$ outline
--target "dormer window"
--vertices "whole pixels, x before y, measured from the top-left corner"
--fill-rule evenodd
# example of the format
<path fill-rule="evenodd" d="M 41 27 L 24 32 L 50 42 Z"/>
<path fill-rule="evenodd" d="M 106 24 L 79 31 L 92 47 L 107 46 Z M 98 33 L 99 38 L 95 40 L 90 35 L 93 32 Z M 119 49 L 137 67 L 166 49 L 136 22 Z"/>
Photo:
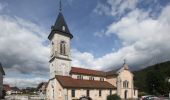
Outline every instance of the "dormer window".
<path fill-rule="evenodd" d="M 62 30 L 65 31 L 65 26 L 62 26 Z"/>
<path fill-rule="evenodd" d="M 83 80 L 83 76 L 81 75 L 77 75 L 77 79 Z"/>
<path fill-rule="evenodd" d="M 100 81 L 104 81 L 104 78 L 100 78 Z"/>
<path fill-rule="evenodd" d="M 94 77 L 90 76 L 89 79 L 90 80 L 94 80 Z"/>

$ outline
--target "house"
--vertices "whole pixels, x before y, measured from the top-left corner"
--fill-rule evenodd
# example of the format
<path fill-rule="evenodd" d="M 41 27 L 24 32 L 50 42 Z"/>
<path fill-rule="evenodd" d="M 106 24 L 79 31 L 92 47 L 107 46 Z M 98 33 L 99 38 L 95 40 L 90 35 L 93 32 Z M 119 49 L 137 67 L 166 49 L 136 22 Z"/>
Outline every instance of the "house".
<path fill-rule="evenodd" d="M 46 92 L 46 88 L 47 82 L 41 82 L 37 87 L 37 89 L 36 89 L 38 93 L 40 93 L 45 94 Z"/>
<path fill-rule="evenodd" d="M 62 12 L 61 7 L 59 12 L 58 17 L 54 25 L 51 29 L 51 33 L 49 34 L 48 39 L 50 40 L 51 48 L 51 54 L 49 62 L 50 63 L 49 68 L 50 66 L 50 78 L 47 85 L 46 92 L 46 99 L 49 100 L 67 100 L 78 99 L 85 96 L 92 98 L 94 100 L 106 100 L 107 96 L 110 95 L 115 94 L 119 95 L 122 99 L 137 98 L 138 98 L 138 89 L 137 91 L 134 87 L 133 77 L 135 76 L 131 72 L 126 62 L 117 70 L 113 70 L 108 72 L 83 68 L 71 66 L 71 54 L 70 50 L 71 46 L 70 43 L 73 36 L 69 30 L 63 15 Z"/>
<path fill-rule="evenodd" d="M 9 84 L 5 84 L 4 83 L 3 88 L 5 91 L 7 95 L 11 95 L 11 88 Z"/>
<path fill-rule="evenodd" d="M 3 90 L 3 77 L 5 74 L 5 73 L 1 64 L 0 62 L 0 97 L 1 99 L 3 92 L 2 94 Z"/>
<path fill-rule="evenodd" d="M 21 90 L 17 87 L 11 87 L 11 94 L 22 94 Z"/>

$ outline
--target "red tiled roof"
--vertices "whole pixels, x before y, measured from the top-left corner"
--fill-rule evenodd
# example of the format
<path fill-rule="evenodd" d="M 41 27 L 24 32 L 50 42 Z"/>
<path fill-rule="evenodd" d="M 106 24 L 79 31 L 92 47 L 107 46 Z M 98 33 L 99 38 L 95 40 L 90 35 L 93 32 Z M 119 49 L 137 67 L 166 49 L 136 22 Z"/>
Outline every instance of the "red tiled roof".
<path fill-rule="evenodd" d="M 87 80 L 82 80 L 74 79 L 68 76 L 61 76 L 57 75 L 56 78 L 58 80 L 62 87 L 69 88 L 91 88 L 95 89 L 93 88 L 98 89 L 116 89 L 116 87 L 109 83 L 105 81 L 101 81 Z"/>
<path fill-rule="evenodd" d="M 81 68 L 76 67 L 72 67 L 70 73 L 73 74 L 71 73 L 76 74 L 83 74 L 88 75 L 101 76 L 105 77 L 106 76 L 106 72 L 94 70 Z"/>
<path fill-rule="evenodd" d="M 11 89 L 9 85 L 8 84 L 4 84 L 3 87 L 4 90 L 6 91 L 10 91 Z"/>

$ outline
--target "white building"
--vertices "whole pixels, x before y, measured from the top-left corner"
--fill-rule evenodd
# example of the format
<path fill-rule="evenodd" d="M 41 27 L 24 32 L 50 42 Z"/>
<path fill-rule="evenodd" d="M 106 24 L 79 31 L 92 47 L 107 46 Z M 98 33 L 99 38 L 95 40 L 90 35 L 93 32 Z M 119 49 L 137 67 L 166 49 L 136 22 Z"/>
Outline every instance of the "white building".
<path fill-rule="evenodd" d="M 138 98 L 138 92 L 134 87 L 133 79 L 133 75 L 130 71 L 127 64 L 125 62 L 123 65 L 120 69 L 107 72 L 94 70 L 75 67 L 71 67 L 71 56 L 70 47 L 71 47 L 70 43 L 73 36 L 70 32 L 63 15 L 61 11 L 61 9 L 58 16 L 58 17 L 54 25 L 55 26 L 52 26 L 50 35 L 48 37 L 51 43 L 51 48 L 50 67 L 50 77 L 46 90 L 47 100 L 67 100 L 78 99 L 84 96 L 88 96 L 94 100 L 106 100 L 107 96 L 111 94 L 116 94 L 120 96 L 120 97 L 124 99 L 133 98 Z"/>

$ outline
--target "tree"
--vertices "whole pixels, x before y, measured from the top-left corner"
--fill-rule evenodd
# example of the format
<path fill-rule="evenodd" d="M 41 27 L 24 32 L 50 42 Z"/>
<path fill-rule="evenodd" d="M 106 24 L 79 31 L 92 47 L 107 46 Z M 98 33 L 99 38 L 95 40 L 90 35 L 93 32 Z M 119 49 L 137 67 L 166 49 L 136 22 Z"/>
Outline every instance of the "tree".
<path fill-rule="evenodd" d="M 165 80 L 163 76 L 160 72 L 150 71 L 148 72 L 147 73 L 146 78 L 146 82 L 147 92 L 151 94 L 157 95 L 161 95 L 165 94 L 166 90 L 165 92 L 166 89 Z"/>
<path fill-rule="evenodd" d="M 107 97 L 107 100 L 121 100 L 121 98 L 116 94 L 112 95 L 108 95 Z"/>

